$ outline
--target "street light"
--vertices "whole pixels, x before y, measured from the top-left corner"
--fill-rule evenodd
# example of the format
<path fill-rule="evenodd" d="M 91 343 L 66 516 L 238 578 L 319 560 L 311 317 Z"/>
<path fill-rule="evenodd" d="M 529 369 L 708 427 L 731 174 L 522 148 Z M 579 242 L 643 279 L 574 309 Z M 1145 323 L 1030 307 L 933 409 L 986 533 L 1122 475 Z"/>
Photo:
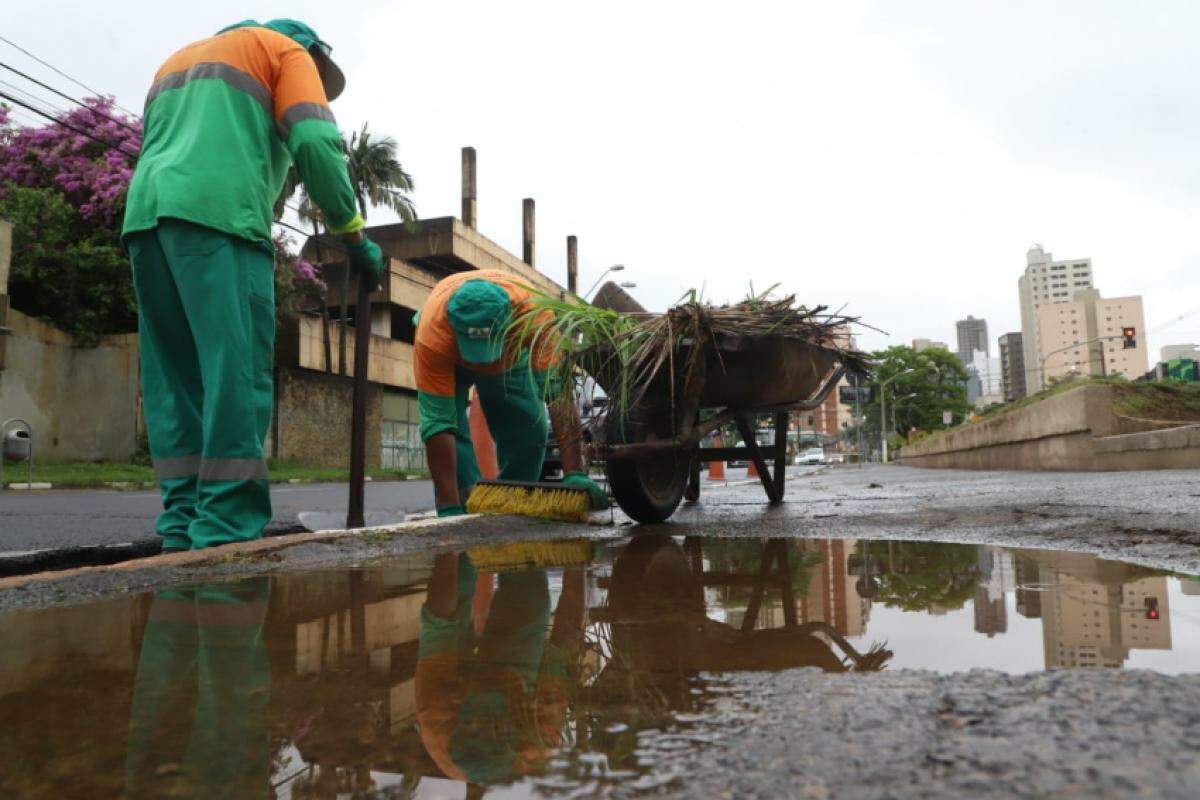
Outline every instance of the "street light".
<path fill-rule="evenodd" d="M 914 392 L 907 395 L 894 399 L 891 411 L 893 433 L 897 432 L 896 410 L 899 405 L 905 401 L 913 398 L 919 396 L 919 392 Z"/>
<path fill-rule="evenodd" d="M 622 271 L 626 268 L 621 264 L 616 264 L 607 269 L 598 277 L 593 285 L 583 296 L 585 300 L 599 285 L 603 278 L 611 272 L 617 272 Z"/>
<path fill-rule="evenodd" d="M 915 372 L 915 368 L 907 368 L 880 382 L 880 390 L 881 412 L 880 422 L 881 436 L 881 459 L 882 463 L 887 463 L 888 459 L 886 431 L 886 387 L 890 383 L 903 375 Z"/>

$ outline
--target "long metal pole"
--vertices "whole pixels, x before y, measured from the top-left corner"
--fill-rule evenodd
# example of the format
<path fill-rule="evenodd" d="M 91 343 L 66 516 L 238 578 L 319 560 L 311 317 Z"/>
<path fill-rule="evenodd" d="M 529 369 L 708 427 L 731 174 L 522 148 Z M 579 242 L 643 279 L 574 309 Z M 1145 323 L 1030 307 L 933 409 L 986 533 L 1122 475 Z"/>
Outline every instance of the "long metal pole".
<path fill-rule="evenodd" d="M 351 425 L 349 493 L 346 527 L 351 529 L 364 527 L 365 486 L 366 412 L 368 384 L 368 368 L 371 327 L 370 288 L 360 275 L 358 282 L 358 287 Z"/>
<path fill-rule="evenodd" d="M 881 383 L 881 395 L 880 399 L 881 405 L 880 430 L 881 442 L 881 459 L 882 463 L 887 463 L 888 459 L 888 453 L 886 431 L 886 390 L 887 382 Z"/>

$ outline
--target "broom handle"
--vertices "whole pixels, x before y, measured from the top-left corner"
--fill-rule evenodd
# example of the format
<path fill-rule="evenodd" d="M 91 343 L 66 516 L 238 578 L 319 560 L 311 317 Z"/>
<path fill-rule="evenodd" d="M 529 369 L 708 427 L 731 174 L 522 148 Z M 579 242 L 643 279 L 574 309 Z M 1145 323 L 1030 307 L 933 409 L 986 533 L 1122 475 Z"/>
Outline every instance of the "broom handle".
<path fill-rule="evenodd" d="M 369 348 L 371 333 L 371 314 L 370 289 L 365 281 L 359 277 L 356 310 L 354 369 L 351 426 L 349 492 L 346 528 L 351 529 L 364 527 L 366 423 L 366 407 L 367 403 Z"/>

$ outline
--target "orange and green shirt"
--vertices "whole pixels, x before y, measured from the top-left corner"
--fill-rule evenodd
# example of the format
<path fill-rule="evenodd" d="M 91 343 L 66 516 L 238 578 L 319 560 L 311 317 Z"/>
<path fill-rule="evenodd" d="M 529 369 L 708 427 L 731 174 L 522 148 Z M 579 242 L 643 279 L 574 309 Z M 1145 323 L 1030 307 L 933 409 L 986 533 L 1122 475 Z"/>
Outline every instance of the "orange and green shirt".
<path fill-rule="evenodd" d="M 508 294 L 514 317 L 528 311 L 536 294 L 534 289 L 520 277 L 500 270 L 471 270 L 451 275 L 443 279 L 434 287 L 420 312 L 415 338 L 414 368 L 420 418 L 420 434 L 423 441 L 439 433 L 458 430 L 456 395 L 459 389 L 456 370 L 465 370 L 478 375 L 498 375 L 517 366 L 524 368 L 529 344 L 512 338 L 506 341 L 503 357 L 490 365 L 470 364 L 469 369 L 460 356 L 455 335 L 448 316 L 448 306 L 454 291 L 470 280 L 486 280 L 499 286 Z M 558 361 L 557 340 L 551 335 L 540 336 L 534 352 L 528 353 L 528 366 L 532 369 L 535 385 L 543 390 L 548 370 Z"/>
<path fill-rule="evenodd" d="M 154 228 L 160 218 L 177 218 L 270 246 L 273 209 L 293 161 L 310 197 L 325 214 L 331 233 L 347 233 L 363 227 L 345 164 L 341 137 L 330 110 L 315 61 L 299 43 L 276 31 L 249 22 L 187 46 L 172 55 L 157 72 L 145 104 L 143 148 L 129 189 L 123 234 Z"/>

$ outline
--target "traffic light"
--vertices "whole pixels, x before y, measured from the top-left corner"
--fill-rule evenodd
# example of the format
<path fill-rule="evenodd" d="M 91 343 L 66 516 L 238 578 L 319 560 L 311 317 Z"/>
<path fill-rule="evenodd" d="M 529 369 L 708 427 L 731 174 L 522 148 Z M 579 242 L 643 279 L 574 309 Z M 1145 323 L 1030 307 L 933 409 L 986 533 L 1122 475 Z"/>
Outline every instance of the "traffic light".
<path fill-rule="evenodd" d="M 1123 343 L 1123 349 L 1132 349 L 1136 348 L 1136 328 L 1131 326 L 1122 327 Z"/>
<path fill-rule="evenodd" d="M 1148 597 L 1144 599 L 1146 608 L 1145 617 L 1148 620 L 1158 620 L 1159 616 L 1158 601 L 1156 597 Z"/>

